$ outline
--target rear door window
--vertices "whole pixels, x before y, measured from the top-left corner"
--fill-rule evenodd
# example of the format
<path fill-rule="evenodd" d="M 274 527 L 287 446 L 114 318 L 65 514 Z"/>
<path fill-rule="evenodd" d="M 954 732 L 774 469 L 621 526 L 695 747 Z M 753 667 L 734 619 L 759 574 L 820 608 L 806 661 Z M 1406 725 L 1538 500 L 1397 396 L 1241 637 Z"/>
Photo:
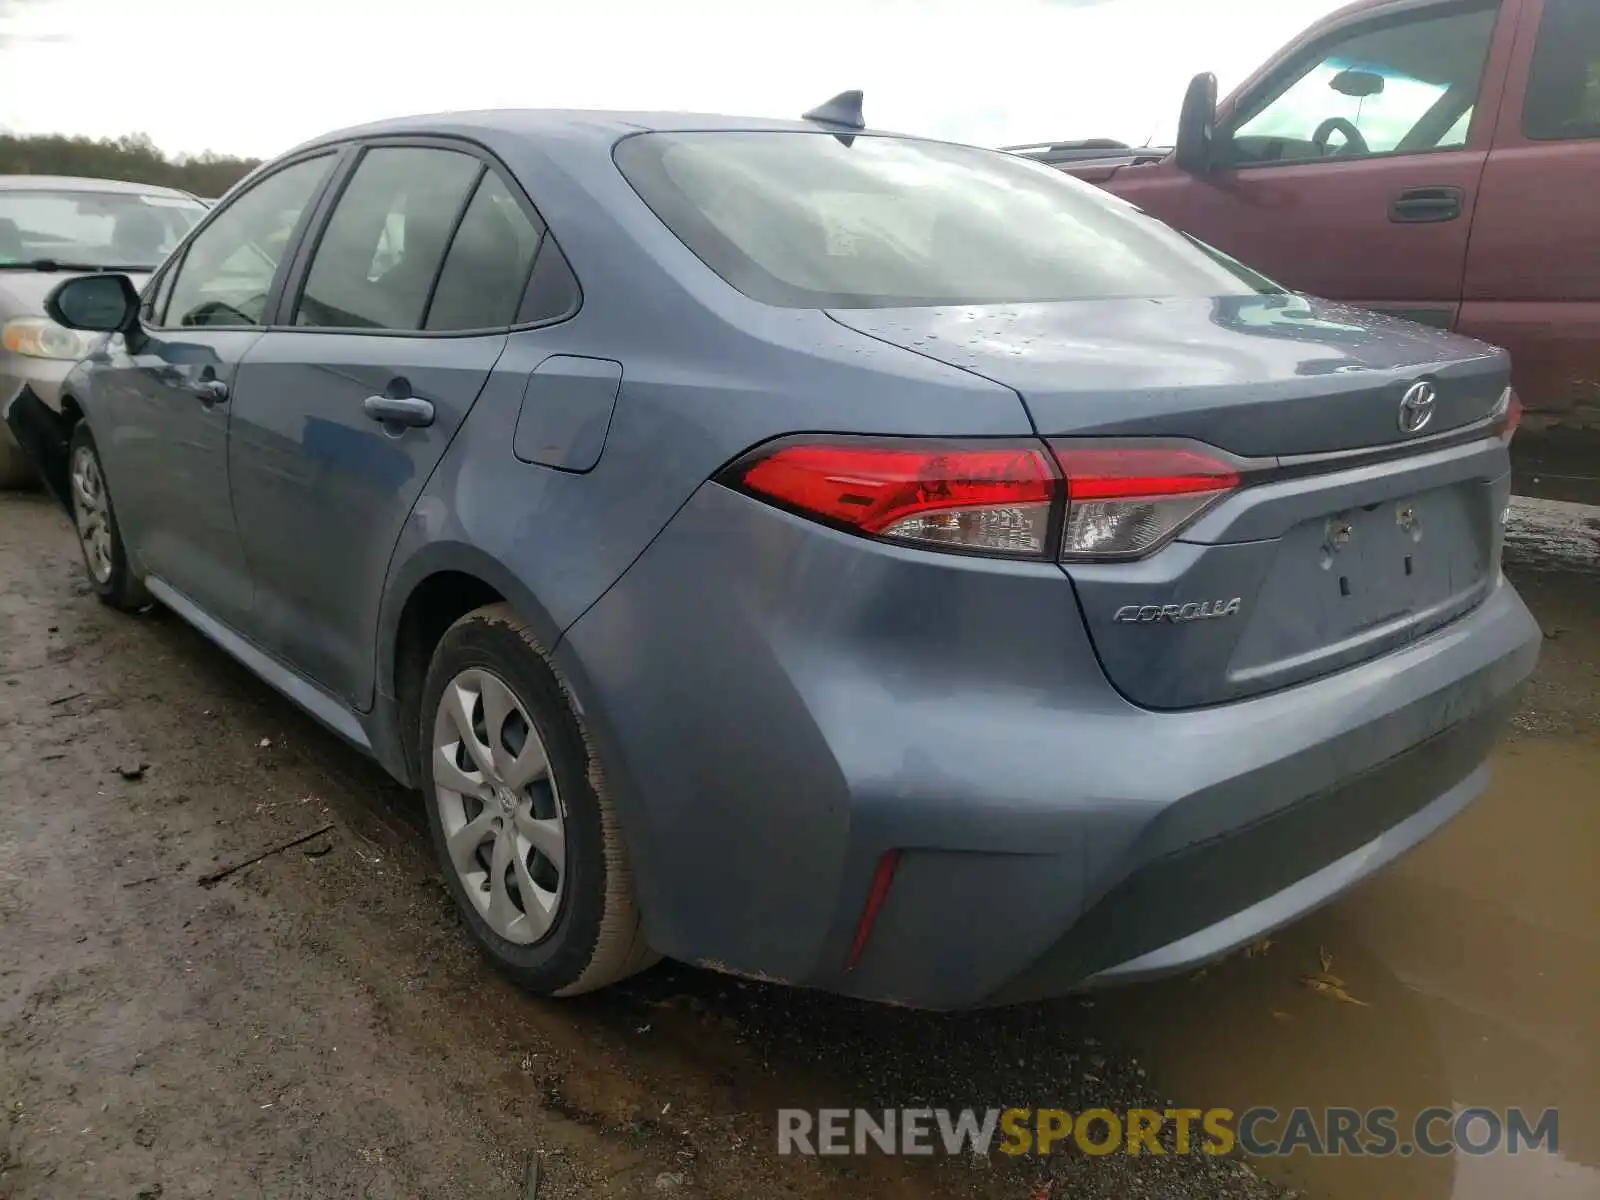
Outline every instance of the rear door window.
<path fill-rule="evenodd" d="M 1600 138 L 1600 4 L 1593 0 L 1546 0 L 1524 105 L 1524 133 L 1531 140 L 1554 140 Z"/>
<path fill-rule="evenodd" d="M 415 331 L 423 328 L 428 305 L 453 233 L 484 166 L 474 155 L 438 148 L 407 146 L 372 148 L 364 154 L 333 211 L 314 254 L 294 319 L 295 325 L 325 328 Z"/>
<path fill-rule="evenodd" d="M 431 331 L 458 331 L 501 328 L 515 323 L 543 232 L 528 217 L 501 178 L 491 170 L 483 176 L 446 254 L 424 327 Z"/>

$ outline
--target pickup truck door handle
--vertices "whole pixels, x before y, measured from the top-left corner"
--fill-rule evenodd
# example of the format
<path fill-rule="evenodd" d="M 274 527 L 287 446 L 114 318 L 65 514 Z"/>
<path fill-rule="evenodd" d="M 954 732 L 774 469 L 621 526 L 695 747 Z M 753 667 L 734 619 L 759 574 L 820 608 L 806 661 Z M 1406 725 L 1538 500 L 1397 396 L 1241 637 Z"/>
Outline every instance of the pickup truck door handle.
<path fill-rule="evenodd" d="M 364 412 L 369 418 L 387 425 L 396 425 L 406 427 L 425 427 L 431 425 L 435 418 L 435 410 L 432 402 L 416 397 L 394 397 L 383 395 L 371 395 L 364 400 L 362 406 Z"/>
<path fill-rule="evenodd" d="M 1390 220 L 1396 223 L 1425 223 L 1454 221 L 1462 216 L 1465 192 L 1460 187 L 1443 186 L 1410 188 L 1404 191 L 1391 203 Z"/>

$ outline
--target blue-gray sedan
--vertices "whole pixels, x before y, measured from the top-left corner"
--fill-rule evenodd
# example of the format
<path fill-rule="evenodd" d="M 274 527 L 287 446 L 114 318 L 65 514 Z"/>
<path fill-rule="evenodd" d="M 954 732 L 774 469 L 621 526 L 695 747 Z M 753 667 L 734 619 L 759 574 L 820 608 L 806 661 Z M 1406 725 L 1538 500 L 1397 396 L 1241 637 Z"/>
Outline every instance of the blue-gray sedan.
<path fill-rule="evenodd" d="M 467 928 L 497 965 L 541 994 L 583 993 L 668 956 L 747 975 L 936 1009 L 1005 1002 L 1175 970 L 1214 958 L 1327 901 L 1442 826 L 1485 788 L 1487 753 L 1536 654 L 1540 633 L 1499 567 L 1516 404 L 1503 352 L 1460 337 L 1295 295 L 1102 192 L 1014 155 L 865 129 L 847 99 L 795 122 L 638 113 L 482 112 L 397 120 L 327 135 L 263 167 L 208 213 L 140 293 L 111 273 L 63 283 L 48 304 L 58 325 L 110 334 L 62 385 L 62 413 L 20 398 L 8 421 L 75 519 L 93 588 L 116 608 L 162 602 L 426 798 L 435 844 Z"/>

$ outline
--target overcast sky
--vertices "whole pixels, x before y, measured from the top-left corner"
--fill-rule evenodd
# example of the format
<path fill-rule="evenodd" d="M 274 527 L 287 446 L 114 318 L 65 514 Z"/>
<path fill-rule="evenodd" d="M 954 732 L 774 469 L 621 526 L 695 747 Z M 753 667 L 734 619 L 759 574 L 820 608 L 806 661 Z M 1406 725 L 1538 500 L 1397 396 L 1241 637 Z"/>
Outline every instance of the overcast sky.
<path fill-rule="evenodd" d="M 1304 25 L 1340 5 L 1335 0 L 692 0 L 0 0 L 0 129 L 109 136 L 145 131 L 167 152 L 215 151 L 267 157 L 326 130 L 382 116 L 479 107 L 657 108 L 791 117 L 841 89 L 862 87 L 868 122 L 882 128 L 992 144 L 1091 136 L 1170 143 L 1185 82 L 1198 70 L 1216 71 L 1224 93 Z"/>

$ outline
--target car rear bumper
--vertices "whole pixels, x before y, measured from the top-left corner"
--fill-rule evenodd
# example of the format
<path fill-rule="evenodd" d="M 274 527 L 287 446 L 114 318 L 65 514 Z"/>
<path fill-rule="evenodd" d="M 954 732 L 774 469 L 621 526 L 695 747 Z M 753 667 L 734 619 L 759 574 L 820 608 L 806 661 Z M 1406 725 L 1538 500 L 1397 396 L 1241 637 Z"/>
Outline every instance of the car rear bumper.
<path fill-rule="evenodd" d="M 1012 564 L 885 547 L 833 532 L 708 484 L 557 647 L 556 660 L 580 700 L 622 815 L 651 944 L 663 953 L 716 968 L 922 1007 L 951 1008 L 1016 1001 L 1184 968 L 1217 956 L 1323 903 L 1425 837 L 1483 790 L 1486 758 L 1519 683 L 1534 667 L 1541 632 L 1503 579 L 1479 608 L 1408 646 L 1333 675 L 1239 703 L 1175 713 L 1137 709 L 1110 688 L 1088 643 L 1070 583 L 1050 564 Z M 858 962 L 846 969 L 875 869 L 888 850 L 898 854 L 893 883 Z"/>

